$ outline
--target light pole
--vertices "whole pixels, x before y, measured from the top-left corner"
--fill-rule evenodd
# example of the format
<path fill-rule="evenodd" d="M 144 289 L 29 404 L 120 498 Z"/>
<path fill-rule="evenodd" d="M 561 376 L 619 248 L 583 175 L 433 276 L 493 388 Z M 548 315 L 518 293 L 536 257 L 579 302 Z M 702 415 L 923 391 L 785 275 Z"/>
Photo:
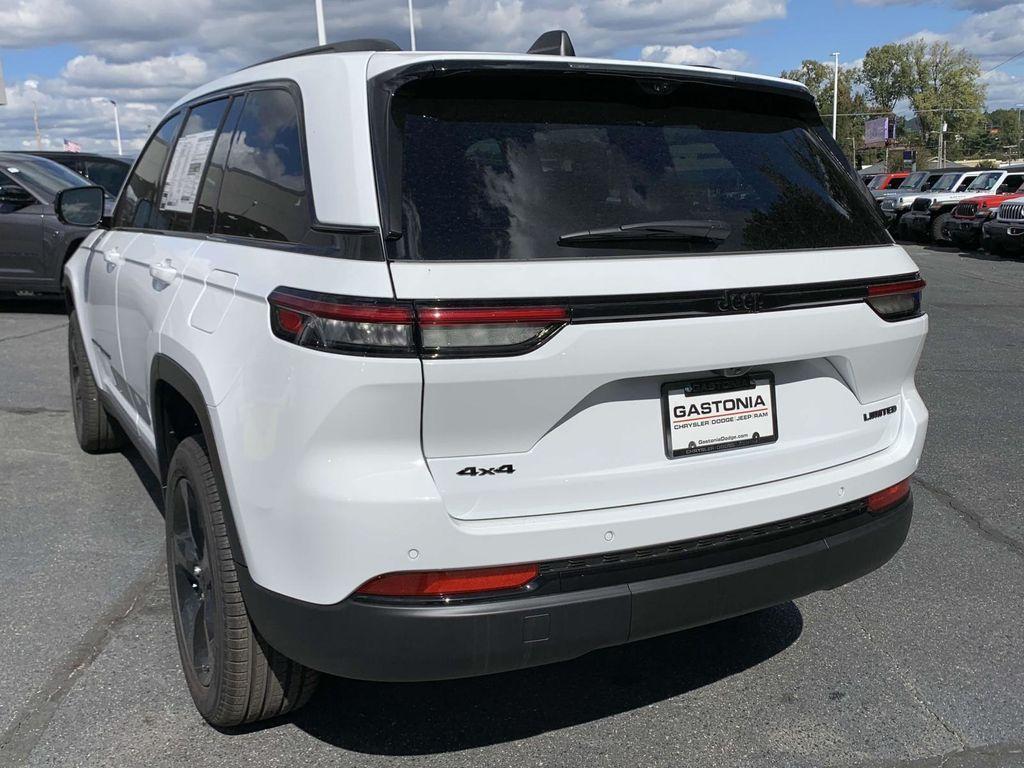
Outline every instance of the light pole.
<path fill-rule="evenodd" d="M 409 27 L 411 46 L 412 51 L 417 51 L 415 32 L 414 17 L 413 0 L 408 0 L 408 11 Z"/>
<path fill-rule="evenodd" d="M 114 118 L 118 155 L 123 156 L 121 135 L 120 130 L 119 123 L 118 106 L 116 101 L 111 99 L 107 100 L 114 106 Z"/>
<path fill-rule="evenodd" d="M 317 27 L 317 33 L 318 45 L 322 46 L 326 44 L 326 38 L 323 5 L 323 0 L 315 0 L 315 7 Z"/>
<path fill-rule="evenodd" d="M 832 133 L 834 139 L 836 138 L 837 132 L 838 100 L 839 76 L 839 52 L 833 52 L 832 55 L 835 60 L 834 83 L 833 108 Z"/>

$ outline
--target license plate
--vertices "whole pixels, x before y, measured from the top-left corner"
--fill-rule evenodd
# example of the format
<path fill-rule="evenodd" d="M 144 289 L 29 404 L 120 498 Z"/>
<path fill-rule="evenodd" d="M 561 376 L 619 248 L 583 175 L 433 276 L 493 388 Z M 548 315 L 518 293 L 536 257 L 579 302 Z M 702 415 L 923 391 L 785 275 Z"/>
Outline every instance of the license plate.
<path fill-rule="evenodd" d="M 774 442 L 778 439 L 774 377 L 771 372 L 758 372 L 735 377 L 706 378 L 668 383 L 662 387 L 666 450 L 671 458 L 745 447 Z"/>

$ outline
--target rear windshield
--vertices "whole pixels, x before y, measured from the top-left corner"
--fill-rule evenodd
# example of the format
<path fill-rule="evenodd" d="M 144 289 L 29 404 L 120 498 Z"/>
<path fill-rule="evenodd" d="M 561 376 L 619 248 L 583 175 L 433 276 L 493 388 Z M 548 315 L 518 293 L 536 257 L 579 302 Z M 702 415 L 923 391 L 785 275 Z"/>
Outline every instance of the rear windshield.
<path fill-rule="evenodd" d="M 94 183 L 102 187 L 110 197 L 116 198 L 130 169 L 130 164 L 124 162 L 111 160 L 99 160 L 91 159 L 84 162 L 84 176 Z"/>
<path fill-rule="evenodd" d="M 525 260 L 679 253 L 735 252 L 865 246 L 889 243 L 860 180 L 832 155 L 820 121 L 803 98 L 713 85 L 606 75 L 506 74 L 486 72 L 418 80 L 397 91 L 390 112 L 399 140 L 390 145 L 391 179 L 400 178 L 401 232 L 394 254 L 399 258 L 430 260 Z"/>

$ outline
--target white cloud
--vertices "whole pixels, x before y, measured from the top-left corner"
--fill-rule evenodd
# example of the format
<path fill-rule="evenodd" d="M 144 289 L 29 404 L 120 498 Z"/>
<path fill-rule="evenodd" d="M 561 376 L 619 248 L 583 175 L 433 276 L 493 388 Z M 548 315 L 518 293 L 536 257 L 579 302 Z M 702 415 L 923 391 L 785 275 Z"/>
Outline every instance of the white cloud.
<path fill-rule="evenodd" d="M 985 66 L 993 66 L 1024 49 L 1024 3 L 1017 3 L 987 11 L 973 14 L 957 27 L 949 32 L 943 33 L 926 29 L 906 39 L 922 38 L 929 41 L 947 41 L 979 57 Z"/>
<path fill-rule="evenodd" d="M 20 49 L 69 43 L 79 51 L 55 77 L 8 84 L 12 106 L 1 108 L 0 148 L 34 143 L 30 101 L 36 101 L 43 134 L 74 139 L 88 148 L 111 147 L 107 98 L 119 101 L 124 136 L 137 144 L 170 103 L 196 85 L 269 56 L 315 44 L 315 24 L 312 0 L 154 0 L 0 0 L 0 49 Z M 713 48 L 708 42 L 741 34 L 758 22 L 785 17 L 787 0 L 415 0 L 418 42 L 423 49 L 524 51 L 545 29 L 567 28 L 580 55 L 611 55 L 650 46 L 651 56 L 734 67 L 748 62 L 742 50 Z M 329 40 L 386 36 L 406 46 L 408 38 L 406 4 L 398 0 L 324 0 Z"/>
<path fill-rule="evenodd" d="M 645 60 L 656 61 L 672 64 L 686 64 L 712 66 L 728 69 L 740 69 L 748 63 L 749 59 L 746 53 L 735 48 L 719 49 L 710 46 L 698 47 L 690 45 L 665 46 L 660 45 L 648 45 L 641 50 L 641 58 Z"/>
<path fill-rule="evenodd" d="M 984 77 L 987 87 L 987 100 L 990 108 L 1012 108 L 1018 104 L 1024 103 L 1024 77 L 997 70 L 988 74 Z"/>

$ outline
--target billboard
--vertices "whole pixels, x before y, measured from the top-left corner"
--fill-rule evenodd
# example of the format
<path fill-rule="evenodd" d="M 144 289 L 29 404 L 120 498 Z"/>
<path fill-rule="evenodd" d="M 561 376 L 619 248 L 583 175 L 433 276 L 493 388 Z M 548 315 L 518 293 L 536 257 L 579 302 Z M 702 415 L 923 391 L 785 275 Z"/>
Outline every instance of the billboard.
<path fill-rule="evenodd" d="M 884 146 L 892 136 L 890 129 L 890 118 L 887 116 L 866 121 L 864 131 L 864 147 L 871 147 Z"/>

